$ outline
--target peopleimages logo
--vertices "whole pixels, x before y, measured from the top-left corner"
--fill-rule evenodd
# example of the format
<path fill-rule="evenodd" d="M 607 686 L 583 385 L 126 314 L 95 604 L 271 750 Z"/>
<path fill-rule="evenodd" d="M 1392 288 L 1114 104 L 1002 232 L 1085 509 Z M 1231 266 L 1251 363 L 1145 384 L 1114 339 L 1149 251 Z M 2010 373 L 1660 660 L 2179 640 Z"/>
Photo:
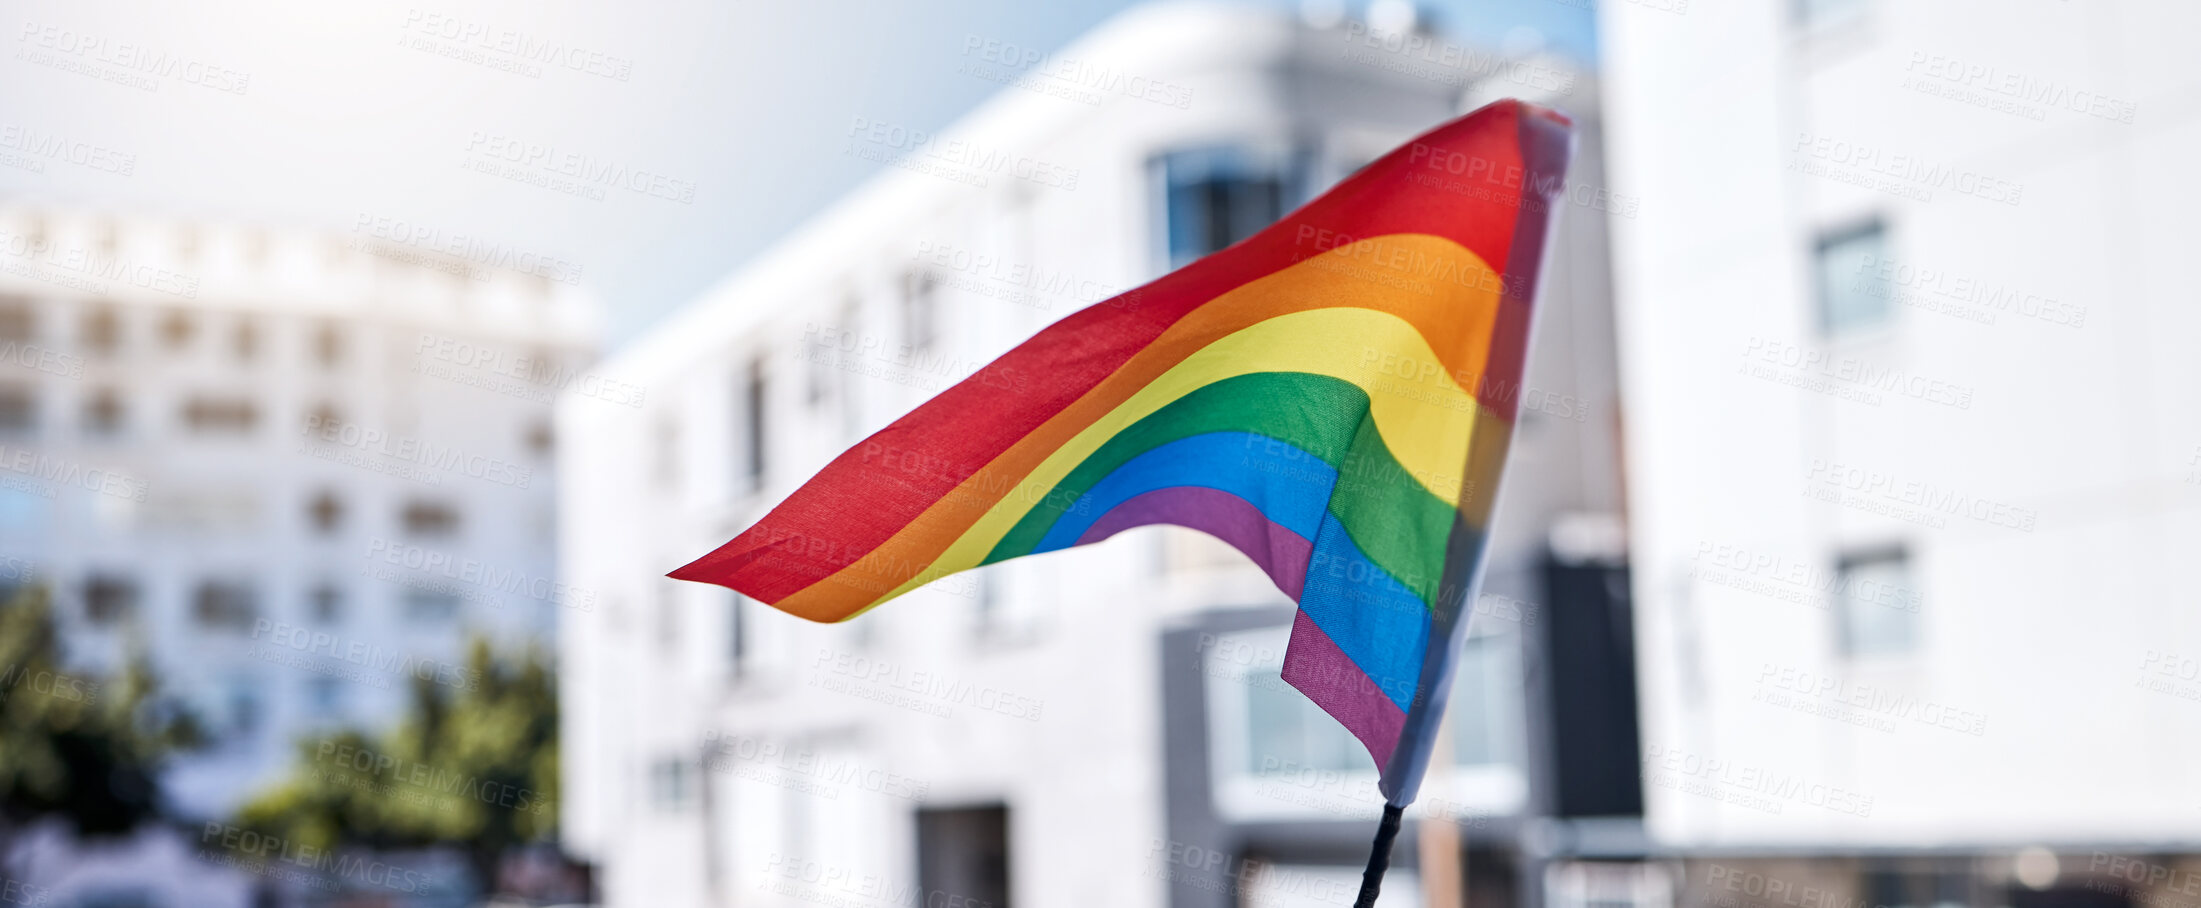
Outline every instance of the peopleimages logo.
<path fill-rule="evenodd" d="M 347 855 L 221 822 L 207 822 L 202 831 L 201 846 L 217 845 L 229 854 L 244 858 L 261 867 L 277 864 L 289 865 L 309 871 L 401 892 L 418 892 L 431 880 L 417 871 L 362 857 Z"/>
<path fill-rule="evenodd" d="M 2059 108 L 2130 126 L 2135 121 L 2137 106 L 2134 102 L 1979 61 L 1914 50 L 1908 53 L 1905 86 L 1924 93 L 1948 96 L 1959 101 L 2040 120 L 2048 109 Z"/>
<path fill-rule="evenodd" d="M 1001 78 L 992 78 L 992 71 L 966 67 L 966 73 L 999 82 L 1006 81 L 1023 88 L 1096 106 L 1105 96 L 1118 95 L 1181 110 L 1189 108 L 1193 97 L 1193 88 L 1130 72 L 1122 67 L 1090 59 L 1046 53 L 1037 48 L 966 34 L 961 54 L 1002 67 Z"/>
<path fill-rule="evenodd" d="M 448 580 L 482 591 L 503 593 L 571 607 L 591 612 L 597 597 L 593 590 L 574 587 L 553 577 L 490 564 L 475 558 L 455 556 L 451 553 L 379 537 L 369 540 L 365 555 L 371 566 L 378 564 L 404 569 L 404 573 L 391 572 L 384 577 L 393 581 Z"/>
<path fill-rule="evenodd" d="M 81 488 L 85 490 L 141 503 L 146 500 L 149 486 L 145 480 L 98 467 L 87 467 L 81 463 L 54 457 L 22 448 L 0 444 L 0 472 L 11 473 L 60 486 Z"/>
<path fill-rule="evenodd" d="M 704 769 L 717 772 L 728 772 L 753 781 L 760 781 L 835 799 L 842 790 L 856 790 L 919 802 L 925 800 L 930 783 L 863 764 L 855 760 L 831 756 L 803 747 L 791 747 L 769 739 L 711 729 L 703 734 Z"/>
<path fill-rule="evenodd" d="M 18 35 L 18 59 L 130 85 L 148 91 L 158 91 L 158 79 L 173 79 L 181 83 L 239 95 L 246 93 L 252 78 L 251 74 L 172 53 L 137 42 L 121 41 L 60 25 L 24 20 Z"/>
<path fill-rule="evenodd" d="M 0 880 L 0 904 L 14 904 L 34 906 L 41 906 L 51 904 L 52 892 L 50 888 L 31 884 L 12 879 Z"/>
<path fill-rule="evenodd" d="M 20 688 L 55 699 L 92 705 L 98 701 L 99 684 L 48 670 L 30 671 L 26 666 L 0 668 L 0 694 L 11 693 Z"/>
<path fill-rule="evenodd" d="M 79 247 L 62 248 L 43 238 L 0 230 L 0 254 L 14 260 L 0 264 L 0 270 L 41 281 L 93 293 L 111 293 L 113 281 L 140 289 L 190 299 L 197 298 L 200 282 L 198 277 L 169 269 Z"/>
<path fill-rule="evenodd" d="M 1068 191 L 1076 189 L 1082 170 L 962 138 L 943 138 L 928 131 L 908 128 L 899 124 L 855 116 L 847 132 L 849 154 L 979 186 L 987 185 L 988 176 L 1006 174 L 1031 183 Z M 858 152 L 859 147 L 872 153 Z"/>
<path fill-rule="evenodd" d="M 416 787 L 432 793 L 520 811 L 542 814 L 552 803 L 531 789 L 430 766 L 417 761 L 329 740 L 320 743 L 316 758 L 317 762 L 388 781 Z"/>
<path fill-rule="evenodd" d="M 1872 797 L 1796 775 L 1716 757 L 1711 757 L 1654 743 L 1646 746 L 1643 763 L 1646 779 L 1652 785 L 1768 813 L 1780 814 L 1786 804 L 1795 803 L 1859 817 L 1870 817 L 1875 802 Z"/>
<path fill-rule="evenodd" d="M 400 29 L 407 34 L 404 46 L 538 79 L 546 66 L 623 82 L 630 80 L 633 64 L 631 59 L 573 45 L 566 42 L 439 11 L 414 8 L 407 11 Z"/>
<path fill-rule="evenodd" d="M 886 691 L 906 693 L 921 699 L 937 700 L 940 706 L 963 705 L 1013 718 L 1038 721 L 1045 702 L 990 686 L 959 679 L 942 672 L 912 669 L 907 665 L 852 652 L 821 649 L 812 664 L 815 674 L 813 685 L 861 696 L 860 688 L 852 689 L 840 684 L 820 683 L 828 676 L 846 679 Z M 920 710 L 942 715 L 938 710 Z"/>
<path fill-rule="evenodd" d="M 258 618 L 250 634 L 252 639 L 307 656 L 315 656 L 464 690 L 477 689 L 479 676 L 470 669 L 457 664 L 388 649 L 359 640 L 347 640 L 327 631 L 299 626 L 266 618 Z"/>
<path fill-rule="evenodd" d="M 85 361 L 81 356 L 51 349 L 34 343 L 19 343 L 15 341 L 0 343 L 0 365 L 11 365 L 59 377 L 73 379 L 81 378 L 85 371 Z"/>
<path fill-rule="evenodd" d="M 693 203 L 696 192 L 696 182 L 594 155 L 486 131 L 473 131 L 462 150 L 479 161 L 475 168 L 601 201 L 603 187 L 611 187 L 682 204 Z M 504 164 L 519 169 L 515 171 L 502 171 L 480 165 Z"/>
<path fill-rule="evenodd" d="M 518 356 L 495 346 L 423 332 L 416 345 L 415 354 L 421 362 L 448 365 L 450 370 L 415 369 L 464 382 L 461 371 L 481 373 L 479 377 L 489 379 L 516 379 L 532 385 L 625 406 L 641 407 L 645 391 L 639 386 L 609 378 L 597 373 L 578 371 L 565 367 L 551 357 Z"/>
<path fill-rule="evenodd" d="M 1691 575 L 1709 582 L 1823 610 L 1829 608 L 1834 596 L 1907 612 L 1920 612 L 1923 598 L 1917 590 L 1846 573 L 1819 562 L 1784 556 L 1766 549 L 1701 540 L 1693 560 Z"/>
<path fill-rule="evenodd" d="M 2039 511 L 1921 481 L 1907 479 L 1872 469 L 1814 458 L 1805 479 L 1819 488 L 1821 499 L 1878 510 L 1896 509 L 1889 515 L 1939 528 L 1946 525 L 1946 517 L 1955 517 L 2029 533 L 2036 527 Z"/>
<path fill-rule="evenodd" d="M 300 435 L 327 445 L 349 448 L 395 461 L 522 489 L 529 488 L 534 468 L 497 458 L 467 453 L 450 446 L 409 436 L 394 436 L 339 419 L 313 414 L 305 418 Z"/>
<path fill-rule="evenodd" d="M 11 123 L 0 124 L 0 149 L 17 152 L 48 160 L 64 162 L 97 171 L 123 176 L 132 176 L 137 160 L 136 154 L 119 151 L 75 137 L 52 132 L 44 132 Z M 43 173 L 42 165 L 35 170 Z"/>
<path fill-rule="evenodd" d="M 1789 152 L 1797 158 L 1853 170 L 1858 174 L 1889 178 L 1929 189 L 1942 189 L 2014 206 L 2021 201 L 2024 188 L 2022 184 L 1945 162 L 1936 162 L 1912 153 L 1891 152 L 1881 147 L 1799 130 Z M 1841 178 L 1834 173 L 1818 173 L 1834 178 Z"/>

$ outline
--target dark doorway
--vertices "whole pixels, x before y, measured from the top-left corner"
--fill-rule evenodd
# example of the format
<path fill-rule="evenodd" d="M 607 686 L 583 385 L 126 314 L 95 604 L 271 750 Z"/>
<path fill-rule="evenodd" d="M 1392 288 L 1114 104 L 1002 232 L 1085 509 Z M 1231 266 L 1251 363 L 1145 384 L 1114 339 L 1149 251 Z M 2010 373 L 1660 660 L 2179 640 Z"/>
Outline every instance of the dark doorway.
<path fill-rule="evenodd" d="M 921 809 L 917 815 L 919 881 L 924 893 L 924 904 L 962 905 L 971 908 L 1007 908 L 1009 887 L 1008 810 L 1005 804 L 981 807 L 950 809 Z"/>
<path fill-rule="evenodd" d="M 1549 606 L 1542 636 L 1542 656 L 1550 686 L 1550 731 L 1554 770 L 1554 813 L 1561 817 L 1640 816 L 1643 812 L 1633 622 L 1626 566 L 1593 563 L 1567 564 L 1554 560 L 1546 563 L 1543 580 Z"/>

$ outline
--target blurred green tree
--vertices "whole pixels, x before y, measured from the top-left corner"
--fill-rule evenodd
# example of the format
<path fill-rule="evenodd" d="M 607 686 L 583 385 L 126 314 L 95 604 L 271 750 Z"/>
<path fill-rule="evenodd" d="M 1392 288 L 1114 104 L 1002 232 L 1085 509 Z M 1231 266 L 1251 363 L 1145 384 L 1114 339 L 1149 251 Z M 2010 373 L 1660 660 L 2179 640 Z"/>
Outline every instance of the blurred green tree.
<path fill-rule="evenodd" d="M 465 671 L 413 677 L 408 712 L 396 727 L 379 733 L 348 728 L 302 739 L 291 774 L 247 803 L 237 816 L 237 825 L 313 850 L 449 847 L 462 851 L 484 891 L 495 889 L 498 863 L 515 847 L 552 840 L 556 830 L 558 769 L 556 688 L 547 657 L 533 645 L 515 658 L 497 658 L 484 639 L 473 640 Z"/>
<path fill-rule="evenodd" d="M 47 591 L 36 585 L 21 588 L 0 605 L 0 861 L 10 858 L 16 834 L 38 820 L 56 816 L 67 821 L 75 835 L 96 838 L 126 834 L 159 815 L 158 772 L 164 759 L 178 750 L 195 746 L 201 737 L 196 721 L 160 692 L 160 683 L 140 649 L 134 646 L 118 677 L 102 678 L 66 669 Z"/>

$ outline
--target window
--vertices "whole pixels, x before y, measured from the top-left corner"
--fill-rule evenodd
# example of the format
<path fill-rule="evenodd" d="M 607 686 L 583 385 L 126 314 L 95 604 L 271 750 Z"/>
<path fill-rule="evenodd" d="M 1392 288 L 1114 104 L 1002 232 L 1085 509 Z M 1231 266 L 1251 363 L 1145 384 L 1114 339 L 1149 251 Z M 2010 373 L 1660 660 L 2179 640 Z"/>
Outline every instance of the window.
<path fill-rule="evenodd" d="M 1518 760 L 1523 726 L 1518 704 L 1522 686 L 1513 637 L 1487 635 L 1472 638 L 1464 644 L 1455 672 L 1454 690 L 1448 701 L 1448 728 L 1451 732 L 1454 763 L 1461 766 L 1510 765 Z M 1360 771 L 1366 766 L 1365 748 L 1336 722 L 1283 680 L 1279 667 L 1248 674 L 1244 680 L 1246 701 L 1246 773 L 1260 774 L 1268 767 L 1292 765 L 1327 771 Z"/>
<path fill-rule="evenodd" d="M 1281 678 L 1288 637 L 1285 627 L 1275 627 L 1207 637 L 1199 649 L 1211 746 L 1211 788 L 1218 814 L 1236 821 L 1301 817 L 1348 809 L 1361 801 L 1381 800 L 1375 789 L 1376 773 L 1364 749 L 1352 735 Z M 1322 779 L 1313 789 L 1294 784 L 1294 778 Z"/>
<path fill-rule="evenodd" d="M 1823 234 L 1816 244 L 1813 265 L 1820 324 L 1824 334 L 1834 336 L 1885 325 L 1892 315 L 1892 287 L 1878 266 L 1885 262 L 1885 226 L 1876 220 L 1858 226 Z"/>
<path fill-rule="evenodd" d="M 749 362 L 742 387 L 744 439 L 746 443 L 745 476 L 752 488 L 760 488 L 763 484 L 766 468 L 766 395 L 767 367 L 762 355 L 751 358 Z"/>
<path fill-rule="evenodd" d="M 1563 861 L 1550 864 L 1546 872 L 1547 905 L 1551 908 L 1673 908 L 1675 893 L 1674 879 L 1668 868 L 1663 864 L 1614 861 Z"/>
<path fill-rule="evenodd" d="M 917 862 L 920 887 L 933 903 L 953 905 L 1008 905 L 1011 858 L 1009 843 L 1009 810 L 1004 804 L 950 809 L 924 808 L 917 810 Z"/>
<path fill-rule="evenodd" d="M 197 434 L 245 434 L 251 432 L 257 421 L 257 406 L 249 400 L 237 397 L 195 396 L 186 401 L 183 414 L 185 426 Z"/>
<path fill-rule="evenodd" d="M 553 453 L 555 442 L 553 426 L 548 419 L 540 419 L 533 422 L 525 432 L 524 443 L 531 453 L 540 458 L 547 458 Z"/>
<path fill-rule="evenodd" d="M 791 635 L 803 633 L 793 626 L 807 623 L 728 590 L 725 600 L 709 599 L 714 608 L 722 601 L 731 610 L 725 625 L 700 623 L 694 602 L 688 603 L 683 630 L 690 636 L 700 632 L 718 632 L 722 626 L 727 636 L 721 639 L 725 647 L 727 681 L 740 683 L 787 678 L 796 667 L 794 660 L 800 649 Z M 654 626 L 648 629 L 654 633 L 663 630 Z"/>
<path fill-rule="evenodd" d="M 325 535 L 334 533 L 341 527 L 344 515 L 344 507 L 340 498 L 333 491 L 323 490 L 316 493 L 310 501 L 307 508 L 309 521 L 316 531 Z"/>
<path fill-rule="evenodd" d="M 85 581 L 84 602 L 85 619 L 94 624 L 107 625 L 131 618 L 136 612 L 139 594 L 137 584 L 128 578 L 110 575 L 94 574 Z"/>
<path fill-rule="evenodd" d="M 1521 766 L 1526 756 L 1522 751 L 1525 729 L 1523 677 L 1519 649 L 1522 638 L 1512 633 L 1476 633 L 1464 642 L 1454 672 L 1454 681 L 1447 707 L 1447 726 L 1451 736 L 1454 764 L 1461 767 Z"/>
<path fill-rule="evenodd" d="M 652 806 L 663 812 L 682 812 L 688 807 L 691 795 L 692 777 L 691 769 L 686 761 L 677 757 L 658 759 L 651 764 L 649 789 Z"/>
<path fill-rule="evenodd" d="M 976 632 L 982 638 L 998 638 L 1009 635 L 1009 623 L 1006 619 L 1000 577 L 1001 569 L 966 572 L 963 576 L 972 578 L 971 590 Z"/>
<path fill-rule="evenodd" d="M 1833 595 L 1841 653 L 1854 659 L 1899 656 L 1914 652 L 1919 646 L 1920 598 L 1912 579 L 1907 551 L 1899 547 L 1844 555 L 1838 560 Z"/>
<path fill-rule="evenodd" d="M 81 344 L 87 351 L 100 356 L 109 356 L 118 351 L 121 345 L 121 328 L 120 319 L 112 308 L 102 306 L 93 309 L 84 317 Z"/>
<path fill-rule="evenodd" d="M 331 434 L 323 437 L 328 438 L 338 437 L 334 434 L 344 427 L 343 413 L 332 403 L 324 400 L 316 403 L 307 416 L 303 428 L 308 435 L 320 435 L 325 432 Z"/>
<path fill-rule="evenodd" d="M 461 600 L 455 593 L 423 589 L 408 589 L 404 596 L 404 613 L 407 621 L 425 623 L 447 623 L 456 618 Z"/>
<path fill-rule="evenodd" d="M 1219 148 L 1170 153 L 1161 159 L 1169 266 L 1174 269 L 1246 238 L 1279 219 L 1296 200 L 1296 167 L 1282 155 L 1264 155 L 1246 149 Z"/>
<path fill-rule="evenodd" d="M 1282 679 L 1280 669 L 1266 668 L 1244 677 L 1246 708 L 1246 744 L 1241 771 L 1248 775 L 1260 775 L 1286 765 L 1328 772 L 1358 772 L 1366 761 L 1365 750 L 1353 736 Z"/>
<path fill-rule="evenodd" d="M 228 678 L 224 685 L 222 715 L 226 716 L 229 731 L 235 735 L 248 736 L 260 729 L 262 716 L 261 701 L 261 684 L 256 677 L 249 675 L 236 675 Z"/>
<path fill-rule="evenodd" d="M 1281 671 L 1290 642 L 1286 627 L 1273 627 L 1205 637 L 1200 650 L 1207 705 L 1214 799 L 1220 815 L 1240 821 L 1306 818 L 1378 805 L 1377 774 L 1364 746 L 1338 722 L 1284 680 Z M 1445 725 L 1452 766 L 1444 786 L 1424 793 L 1447 804 L 1446 810 L 1477 814 L 1502 814 L 1520 809 L 1526 802 L 1527 786 L 1523 747 L 1526 734 L 1519 635 L 1508 633 L 1470 637 L 1458 659 Z M 1410 696 L 1414 678 L 1385 683 L 1403 685 Z"/>
<path fill-rule="evenodd" d="M 729 592 L 729 673 L 737 680 L 743 678 L 750 669 L 748 662 L 750 653 L 749 626 L 751 619 L 747 612 L 750 607 L 747 597 L 737 592 Z"/>
<path fill-rule="evenodd" d="M 341 718 L 345 702 L 345 684 L 337 677 L 317 676 L 307 679 L 306 701 L 314 718 L 323 722 L 333 722 Z"/>
<path fill-rule="evenodd" d="M 256 591 L 248 583 L 236 581 L 205 581 L 198 586 L 193 597 L 193 618 L 201 627 L 211 629 L 242 630 L 250 627 L 258 614 Z"/>
<path fill-rule="evenodd" d="M 307 596 L 311 615 L 317 623 L 332 624 L 342 621 L 343 591 L 332 584 L 322 584 L 314 588 Z"/>
<path fill-rule="evenodd" d="M 12 432 L 27 431 L 34 428 L 37 420 L 37 399 L 33 389 L 22 385 L 0 385 L 0 432 Z"/>
<path fill-rule="evenodd" d="M 1876 861 L 1868 864 L 1860 873 L 1860 894 L 1869 896 L 1875 908 L 1963 908 L 1982 903 L 1973 893 L 1974 876 L 1966 867 L 1928 863 Z M 2123 900 L 2079 899 L 2075 904 L 2115 904 Z"/>
<path fill-rule="evenodd" d="M 232 350 L 238 362 L 251 362 L 257 355 L 259 343 L 259 333 L 255 324 L 248 319 L 238 321 L 232 332 Z"/>
<path fill-rule="evenodd" d="M 1862 15 L 1866 6 L 1865 0 L 1792 0 L 1794 18 L 1798 26 L 1808 30 L 1822 28 L 1853 20 Z"/>
<path fill-rule="evenodd" d="M 405 504 L 401 513 L 401 522 L 406 533 L 413 536 L 446 536 L 454 534 L 458 529 L 459 513 L 449 505 L 436 502 L 413 501 Z"/>
<path fill-rule="evenodd" d="M 904 339 L 914 352 L 929 351 L 937 338 L 936 281 L 933 275 L 927 272 L 918 271 L 906 275 L 904 282 Z"/>
<path fill-rule="evenodd" d="M 28 300 L 20 298 L 0 299 L 0 342 L 28 342 L 35 339 L 35 314 Z"/>
<path fill-rule="evenodd" d="M 315 329 L 312 346 L 317 363 L 324 368 L 334 368 L 342 363 L 344 354 L 343 337 L 335 324 L 322 324 Z"/>
<path fill-rule="evenodd" d="M 181 310 L 172 310 L 163 317 L 159 329 L 163 343 L 172 349 L 180 349 L 188 344 L 195 332 L 195 325 L 190 314 Z"/>
<path fill-rule="evenodd" d="M 85 403 L 84 416 L 84 430 L 89 435 L 109 437 L 121 434 L 125 419 L 125 410 L 119 392 L 111 388 L 100 388 L 93 391 Z"/>

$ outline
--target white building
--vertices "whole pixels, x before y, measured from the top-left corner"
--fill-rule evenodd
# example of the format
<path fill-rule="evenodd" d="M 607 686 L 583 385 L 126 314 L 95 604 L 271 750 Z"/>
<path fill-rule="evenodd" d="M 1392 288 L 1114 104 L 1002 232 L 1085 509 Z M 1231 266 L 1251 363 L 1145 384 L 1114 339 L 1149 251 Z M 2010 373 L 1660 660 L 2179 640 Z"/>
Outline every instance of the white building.
<path fill-rule="evenodd" d="M 1627 397 L 1631 543 L 1640 618 L 1648 824 L 1659 842 L 1714 863 L 1691 868 L 1693 898 L 1767 900 L 1767 882 L 1867 904 L 2114 905 L 2191 897 L 2173 858 L 2200 843 L 2200 615 L 2184 566 L 2200 538 L 2201 389 L 2190 348 L 2201 327 L 2184 269 L 2200 192 L 2184 179 L 2198 123 L 2182 91 L 2201 71 L 2181 45 L 2201 10 L 2168 3 L 2024 4 L 1817 0 L 1799 3 L 1611 3 L 1601 5 L 1614 189 L 1641 199 L 1640 217 L 1615 222 L 1615 292 Z M 1717 863 L 1748 854 L 1785 856 L 1786 863 Z"/>
<path fill-rule="evenodd" d="M 477 632 L 510 647 L 549 642 L 561 604 L 588 605 L 586 593 L 557 586 L 553 562 L 552 400 L 560 389 L 593 391 L 604 408 L 638 406 L 618 389 L 577 373 L 592 352 L 595 313 L 559 262 L 368 215 L 348 234 L 319 234 L 16 206 L 0 213 L 0 584 L 43 583 L 53 591 L 66 648 L 89 671 L 109 669 L 133 646 L 144 648 L 170 691 L 183 697 L 215 737 L 210 747 L 178 761 L 163 787 L 183 817 L 218 819 L 291 767 L 300 735 L 337 724 L 377 728 L 398 716 L 413 677 L 463 685 L 465 644 Z"/>
<path fill-rule="evenodd" d="M 1454 716 L 1454 767 L 1432 779 L 1415 814 L 1444 817 L 1477 865 L 1469 884 L 1497 899 L 1517 889 L 1520 819 L 1553 812 L 1539 773 L 1530 634 L 1550 625 L 1541 595 L 1549 528 L 1567 526 L 1561 561 L 1609 560 L 1620 487 L 1602 225 L 1618 203 L 1601 189 L 1594 85 L 1552 58 L 1501 59 L 1428 33 L 1386 35 L 1358 21 L 1306 24 L 1256 11 L 1193 4 L 1136 10 L 1052 56 L 973 37 L 960 47 L 962 73 L 1004 85 L 996 98 L 938 137 L 860 110 L 833 153 L 892 163 L 879 177 L 604 365 L 607 376 L 647 390 L 642 410 L 562 405 L 561 567 L 572 585 L 601 591 L 601 609 L 562 614 L 566 844 L 599 864 L 607 905 L 891 904 L 1262 905 L 1349 903 L 1380 805 L 1367 755 L 1329 719 L 1276 679 L 1291 607 L 1258 570 L 1204 535 L 1160 529 L 946 579 L 845 625 L 819 626 L 663 574 L 727 540 L 842 450 L 1051 321 L 1245 235 L 1367 160 L 1467 109 L 1509 94 L 1568 109 L 1583 127 L 1571 205 L 1561 217 L 1486 598 Z M 1415 839 L 1408 838 L 1386 904 L 1415 904 Z"/>

